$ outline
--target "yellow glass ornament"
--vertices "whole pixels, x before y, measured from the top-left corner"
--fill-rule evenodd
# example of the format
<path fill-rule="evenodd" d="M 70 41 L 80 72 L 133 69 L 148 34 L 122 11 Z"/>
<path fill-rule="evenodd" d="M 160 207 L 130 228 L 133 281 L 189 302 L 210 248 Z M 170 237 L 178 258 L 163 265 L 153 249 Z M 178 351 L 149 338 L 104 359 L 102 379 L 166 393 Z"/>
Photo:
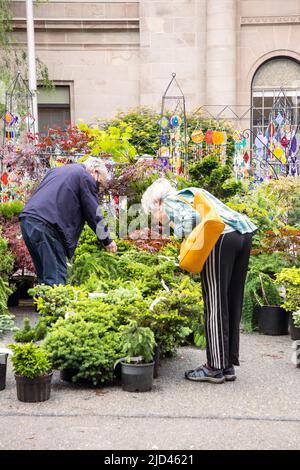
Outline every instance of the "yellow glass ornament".
<path fill-rule="evenodd" d="M 274 156 L 279 159 L 281 158 L 284 152 L 282 148 L 281 147 L 277 147 L 273 152 Z"/>
<path fill-rule="evenodd" d="M 191 135 L 191 139 L 194 143 L 198 144 L 202 143 L 204 139 L 204 135 L 202 130 L 201 129 L 199 130 L 194 130 Z"/>

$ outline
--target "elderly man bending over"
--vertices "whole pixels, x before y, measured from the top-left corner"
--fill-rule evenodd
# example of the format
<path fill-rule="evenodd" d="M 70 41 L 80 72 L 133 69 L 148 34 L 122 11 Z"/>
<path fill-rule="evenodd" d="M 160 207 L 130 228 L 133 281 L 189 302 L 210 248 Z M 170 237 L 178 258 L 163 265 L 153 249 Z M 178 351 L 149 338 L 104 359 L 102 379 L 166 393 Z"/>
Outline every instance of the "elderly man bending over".
<path fill-rule="evenodd" d="M 35 266 L 39 283 L 50 285 L 67 284 L 67 269 L 66 258 L 72 258 L 85 222 L 95 231 L 108 252 L 117 252 L 117 246 L 111 238 L 107 227 L 103 220 L 99 205 L 98 194 L 99 186 L 107 187 L 108 174 L 106 168 L 97 158 L 90 157 L 82 164 L 73 164 L 51 169 L 47 173 L 39 186 L 29 200 L 20 216 L 22 234 Z"/>

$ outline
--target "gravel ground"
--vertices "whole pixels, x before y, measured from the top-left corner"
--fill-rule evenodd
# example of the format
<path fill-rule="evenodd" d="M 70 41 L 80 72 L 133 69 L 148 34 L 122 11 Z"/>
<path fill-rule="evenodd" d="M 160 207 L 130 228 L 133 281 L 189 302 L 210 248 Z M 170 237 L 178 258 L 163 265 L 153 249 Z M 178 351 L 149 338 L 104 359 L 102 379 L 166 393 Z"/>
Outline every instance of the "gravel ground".
<path fill-rule="evenodd" d="M 243 334 L 241 338 L 241 367 L 237 369 L 238 378 L 236 382 L 219 385 L 194 383 L 184 380 L 184 371 L 205 362 L 205 353 L 191 347 L 181 348 L 175 358 L 164 360 L 152 391 L 142 394 L 125 392 L 118 386 L 95 388 L 61 382 L 58 371 L 54 373 L 52 394 L 48 403 L 28 404 L 17 401 L 13 374 L 9 365 L 6 390 L 0 392 L 0 428 L 6 430 L 0 434 L 0 449 L 150 449 L 300 449 L 300 372 L 291 361 L 292 351 L 292 342 L 288 336 L 270 337 L 254 334 L 249 335 Z M 19 323 L 24 313 L 17 311 Z M 7 337 L 2 345 L 9 342 Z"/>

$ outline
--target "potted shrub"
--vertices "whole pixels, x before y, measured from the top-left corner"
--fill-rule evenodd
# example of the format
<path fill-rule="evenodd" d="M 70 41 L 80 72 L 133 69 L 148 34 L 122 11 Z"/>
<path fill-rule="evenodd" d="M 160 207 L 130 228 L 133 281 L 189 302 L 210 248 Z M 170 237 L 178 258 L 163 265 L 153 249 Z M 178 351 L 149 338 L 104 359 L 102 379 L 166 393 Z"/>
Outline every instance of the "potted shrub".
<path fill-rule="evenodd" d="M 122 351 L 126 357 L 121 363 L 122 377 L 122 386 L 123 390 L 131 392 L 145 392 L 151 390 L 153 383 L 154 363 L 153 359 L 154 355 L 155 342 L 154 333 L 147 327 L 140 327 L 136 321 L 132 321 L 122 330 Z"/>
<path fill-rule="evenodd" d="M 61 318 L 52 326 L 45 339 L 43 345 L 49 354 L 53 367 L 61 371 L 61 379 L 74 382 L 87 382 L 97 385 L 104 383 L 111 382 L 114 377 L 113 365 L 120 356 L 121 349 L 120 342 L 120 335 L 112 306 L 103 304 L 97 299 L 89 299 L 78 303 L 77 307 L 80 311 L 69 316 L 65 319 Z"/>
<path fill-rule="evenodd" d="M 10 346 L 13 352 L 12 361 L 15 374 L 17 390 L 17 396 L 20 401 L 27 402 L 40 402 L 48 400 L 50 398 L 52 374 L 51 365 L 48 354 L 44 349 L 30 341 L 29 343 L 19 344 L 13 344 Z"/>
<path fill-rule="evenodd" d="M 297 313 L 300 309 L 300 268 L 293 267 L 291 268 L 286 268 L 279 272 L 276 276 L 276 283 L 284 287 L 285 291 L 284 297 L 284 301 L 281 306 L 286 309 L 290 314 L 290 334 L 292 340 L 300 340 L 300 323 L 296 321 L 298 317 Z"/>
<path fill-rule="evenodd" d="M 258 288 L 254 293 L 255 298 L 259 306 L 257 311 L 258 317 L 258 326 L 261 333 L 268 335 L 283 335 L 288 334 L 288 323 L 289 317 L 287 312 L 280 306 L 281 302 L 281 298 L 278 290 L 273 280 L 267 275 L 259 272 L 259 284 Z"/>
<path fill-rule="evenodd" d="M 7 359 L 9 354 L 11 354 L 11 351 L 8 349 L 4 348 L 0 348 L 0 391 L 4 390 L 6 386 L 6 379 L 7 363 Z"/>

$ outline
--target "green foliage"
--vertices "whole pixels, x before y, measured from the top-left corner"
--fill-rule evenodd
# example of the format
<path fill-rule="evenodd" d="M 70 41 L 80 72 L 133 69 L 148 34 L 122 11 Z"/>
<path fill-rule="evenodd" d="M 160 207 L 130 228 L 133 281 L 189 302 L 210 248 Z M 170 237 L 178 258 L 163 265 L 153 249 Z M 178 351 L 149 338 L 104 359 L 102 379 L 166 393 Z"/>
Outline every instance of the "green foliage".
<path fill-rule="evenodd" d="M 159 136 L 161 131 L 158 125 L 158 121 L 161 114 L 150 108 L 144 107 L 139 107 L 126 112 L 122 111 L 117 114 L 113 119 L 99 122 L 105 129 L 109 126 L 120 127 L 127 125 L 132 129 L 132 135 L 129 142 L 136 148 L 138 155 L 145 155 L 143 154 L 155 155 L 160 145 L 160 141 Z M 209 129 L 220 130 L 226 130 L 227 134 L 227 140 L 226 151 L 228 164 L 231 165 L 234 148 L 232 137 L 232 129 L 229 124 L 223 121 L 216 121 L 212 119 L 205 119 L 201 113 L 187 114 L 187 129 L 189 137 L 193 131 L 201 127 L 204 133 Z M 191 158 L 193 147 L 191 139 L 188 150 Z"/>
<path fill-rule="evenodd" d="M 300 268 L 292 267 L 290 268 L 285 268 L 280 272 L 276 274 L 276 284 L 285 286 L 285 300 L 282 304 L 282 307 L 289 311 L 294 312 L 300 309 Z"/>
<path fill-rule="evenodd" d="M 275 273 L 288 265 L 288 263 L 283 254 L 279 253 L 270 254 L 264 253 L 257 256 L 253 256 L 250 258 L 249 269 L 246 280 L 242 316 L 242 323 L 245 331 L 252 331 L 256 326 L 256 312 L 257 306 L 263 303 L 264 296 L 266 304 L 273 305 L 281 305 L 281 299 L 277 287 L 274 282 Z M 262 287 L 264 289 L 265 295 L 263 292 Z"/>
<path fill-rule="evenodd" d="M 300 310 L 297 310 L 297 311 L 293 313 L 293 320 L 296 327 L 300 328 Z"/>
<path fill-rule="evenodd" d="M 124 123 L 121 123 L 119 127 L 113 126 L 109 126 L 105 131 L 96 125 L 90 128 L 87 124 L 79 123 L 78 126 L 80 130 L 86 132 L 90 139 L 89 143 L 87 144 L 91 150 L 91 155 L 97 157 L 101 156 L 104 157 L 108 156 L 113 157 L 115 162 L 121 163 L 119 162 L 125 163 L 132 160 L 135 157 L 136 153 L 134 146 L 130 144 L 130 139 L 132 135 L 132 128 Z"/>
<path fill-rule="evenodd" d="M 284 253 L 263 253 L 258 255 L 250 257 L 249 266 L 249 275 L 256 274 L 262 272 L 271 275 L 273 278 L 275 274 L 283 269 L 290 266 L 290 262 L 286 258 Z"/>
<path fill-rule="evenodd" d="M 51 364 L 48 353 L 43 349 L 32 342 L 21 344 L 11 344 L 10 347 L 13 352 L 12 358 L 12 362 L 15 374 L 31 379 L 43 376 L 51 370 Z"/>
<path fill-rule="evenodd" d="M 263 306 L 278 306 L 281 302 L 281 298 L 279 292 L 275 283 L 273 279 L 268 276 L 269 275 L 260 272 L 258 276 L 259 282 L 254 290 L 253 288 L 253 294 L 258 305 Z"/>
<path fill-rule="evenodd" d="M 201 162 L 192 163 L 189 167 L 189 176 L 191 180 L 188 186 L 193 186 L 202 188 L 212 193 L 216 197 L 225 200 L 242 191 L 242 187 L 241 182 L 236 182 L 232 175 L 232 171 L 229 165 L 223 165 L 220 161 L 217 155 L 212 154 L 203 158 Z"/>
<path fill-rule="evenodd" d="M 14 316 L 9 313 L 7 305 L 8 296 L 11 295 L 12 291 L 9 287 L 8 283 L 0 276 L 0 338 L 6 333 L 14 330 Z"/>
<path fill-rule="evenodd" d="M 158 342 L 163 355 L 172 354 L 178 346 L 186 341 L 188 335 L 194 335 L 194 339 L 201 348 L 204 344 L 203 311 L 203 303 L 200 285 L 189 276 L 180 272 L 176 263 L 179 248 L 169 244 L 160 252 L 154 253 L 138 250 L 129 242 L 116 241 L 121 248 L 121 252 L 116 255 L 111 255 L 98 248 L 97 241 L 89 229 L 85 229 L 84 234 L 75 253 L 74 259 L 69 278 L 72 283 L 76 283 L 88 292 L 100 297 L 93 299 L 86 299 L 76 304 L 75 310 L 79 313 L 78 304 L 81 312 L 94 309 L 106 311 L 104 304 L 108 305 L 119 325 L 127 324 L 130 319 L 136 319 L 141 326 L 150 327 L 154 332 L 156 341 Z M 153 300 L 163 297 L 151 312 L 149 308 Z M 168 286 L 170 292 L 163 291 L 163 284 Z"/>
<path fill-rule="evenodd" d="M 122 334 L 121 338 L 122 348 L 122 352 L 126 357 L 126 362 L 132 362 L 133 358 L 140 357 L 139 362 L 144 363 L 149 363 L 153 361 L 155 342 L 154 334 L 152 330 L 147 327 L 140 327 L 134 319 L 128 325 L 122 328 Z"/>
<path fill-rule="evenodd" d="M 199 346 L 203 346 L 204 325 L 204 318 L 203 303 L 200 285 L 194 281 L 188 276 L 180 277 L 180 281 L 177 285 L 174 283 L 170 292 L 159 292 L 157 297 L 151 303 L 150 308 L 146 309 L 140 308 L 136 317 L 139 323 L 143 326 L 150 327 L 154 333 L 156 341 L 160 348 L 162 356 L 174 354 L 177 347 L 185 343 L 188 336 L 192 333 Z"/>
<path fill-rule="evenodd" d="M 47 332 L 47 328 L 45 320 L 41 319 L 39 321 L 34 327 L 31 327 L 30 320 L 27 318 L 24 319 L 23 329 L 18 330 L 14 335 L 14 341 L 23 343 L 30 342 L 36 342 L 41 340 L 45 337 Z"/>
<path fill-rule="evenodd" d="M 6 334 L 7 333 L 14 330 L 14 317 L 8 313 L 4 313 L 0 315 L 0 338 Z"/>
<path fill-rule="evenodd" d="M 18 200 L 12 200 L 14 201 L 10 201 L 3 203 L 0 204 L 0 214 L 6 219 L 10 220 L 15 216 L 19 215 L 22 211 L 24 207 L 24 203 L 22 201 Z"/>
<path fill-rule="evenodd" d="M 7 240 L 1 237 L 0 238 L 0 277 L 3 279 L 8 280 L 8 279 L 11 274 L 13 270 L 14 263 L 14 259 L 12 254 L 10 250 L 8 248 L 8 244 Z"/>
<path fill-rule="evenodd" d="M 74 284 L 80 285 L 89 282 L 90 276 L 94 275 L 93 279 L 95 280 L 95 276 L 101 279 L 105 279 L 105 282 L 112 286 L 121 284 L 125 281 L 135 281 L 137 286 L 142 292 L 144 296 L 149 296 L 153 295 L 162 288 L 162 278 L 167 284 L 174 282 L 174 274 L 178 269 L 173 262 L 161 256 L 132 249 L 116 255 L 110 254 L 103 250 L 96 254 L 86 254 L 80 250 L 80 254 L 75 253 L 73 264 L 69 272 L 69 281 Z"/>
<path fill-rule="evenodd" d="M 44 318 L 46 323 L 50 324 L 54 322 L 59 318 L 65 316 L 69 309 L 72 309 L 73 302 L 87 295 L 79 289 L 69 285 L 65 286 L 60 285 L 58 286 L 38 285 L 33 288 L 28 290 L 29 294 L 33 296 L 39 314 Z"/>
<path fill-rule="evenodd" d="M 121 356 L 120 339 L 120 333 L 111 327 L 111 322 L 114 320 L 108 316 L 108 321 L 105 320 L 105 316 L 100 316 L 95 312 L 84 311 L 84 314 L 80 313 L 73 315 L 66 319 L 61 318 L 53 325 L 44 342 L 44 347 L 48 352 L 55 367 L 61 370 L 70 369 L 77 371 L 73 378 L 76 381 L 84 379 L 95 384 L 110 381 L 113 377 L 113 368 L 115 361 Z"/>
<path fill-rule="evenodd" d="M 118 113 L 116 117 L 109 121 L 102 122 L 105 127 L 112 126 L 117 127 L 121 127 L 122 123 L 123 123 L 130 127 L 133 131 L 129 141 L 136 149 L 138 154 L 141 155 L 147 154 L 154 155 L 160 144 L 159 137 L 159 130 L 157 122 L 160 116 L 157 112 L 150 108 L 140 107 L 141 108 L 132 109 L 126 112 L 122 111 Z"/>
<path fill-rule="evenodd" d="M 280 235 L 280 229 L 293 222 L 297 227 L 296 212 L 296 208 L 299 203 L 300 185 L 300 178 L 287 177 L 283 177 L 278 180 L 274 180 L 268 181 L 257 186 L 252 191 L 250 185 L 244 184 L 244 193 L 233 197 L 228 204 L 231 208 L 239 212 L 244 213 L 249 216 L 252 221 L 257 225 L 258 231 L 255 237 L 256 241 L 256 245 L 260 246 L 260 238 L 265 237 L 266 231 L 273 231 L 276 235 Z"/>

